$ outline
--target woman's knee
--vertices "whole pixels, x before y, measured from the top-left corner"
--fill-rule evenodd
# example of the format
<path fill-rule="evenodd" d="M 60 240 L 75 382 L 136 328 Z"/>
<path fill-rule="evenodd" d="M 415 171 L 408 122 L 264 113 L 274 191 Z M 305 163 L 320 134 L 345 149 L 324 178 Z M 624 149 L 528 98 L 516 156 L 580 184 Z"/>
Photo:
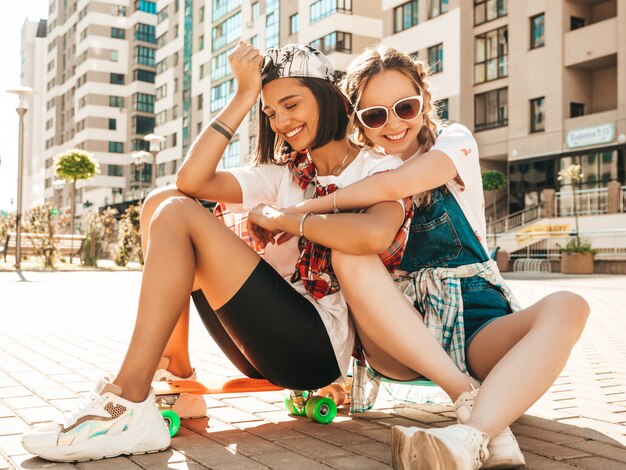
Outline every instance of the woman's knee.
<path fill-rule="evenodd" d="M 357 269 L 364 264 L 366 257 L 361 255 L 353 255 L 337 250 L 332 250 L 331 254 L 332 266 L 335 273 L 340 277 L 345 274 L 354 273 L 356 268 Z"/>
<path fill-rule="evenodd" d="M 572 292 L 566 291 L 560 291 L 550 295 L 547 299 L 550 301 L 550 308 L 545 312 L 550 315 L 551 319 L 556 320 L 560 328 L 572 331 L 578 337 L 581 335 L 590 313 L 590 308 L 586 300 L 581 296 Z"/>
<path fill-rule="evenodd" d="M 166 230 L 176 228 L 183 228 L 187 226 L 187 221 L 193 217 L 193 213 L 194 205 L 198 205 L 195 201 L 186 197 L 176 197 L 172 195 L 161 201 L 153 211 L 149 220 L 150 234 L 154 230 Z"/>
<path fill-rule="evenodd" d="M 142 226 L 148 226 L 156 209 L 165 201 L 170 198 L 177 197 L 189 197 L 174 187 L 172 186 L 163 186 L 165 187 L 160 187 L 150 192 L 143 202 L 140 219 Z"/>

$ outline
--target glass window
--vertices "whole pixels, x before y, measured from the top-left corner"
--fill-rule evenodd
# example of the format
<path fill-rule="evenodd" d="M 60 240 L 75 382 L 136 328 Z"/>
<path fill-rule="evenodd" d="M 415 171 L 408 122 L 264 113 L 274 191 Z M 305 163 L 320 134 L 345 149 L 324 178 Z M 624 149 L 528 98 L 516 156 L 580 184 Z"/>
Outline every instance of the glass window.
<path fill-rule="evenodd" d="M 431 73 L 434 74 L 439 73 L 443 71 L 443 44 L 439 44 L 428 48 L 428 64 L 430 68 Z"/>
<path fill-rule="evenodd" d="M 123 167 L 124 166 L 120 165 L 109 164 L 108 167 L 108 176 L 123 176 Z"/>
<path fill-rule="evenodd" d="M 125 81 L 125 76 L 124 74 L 114 73 L 110 73 L 110 83 L 113 84 L 120 85 L 124 85 Z"/>
<path fill-rule="evenodd" d="M 405 30 L 418 24 L 418 0 L 413 0 L 404 4 L 394 8 L 394 33 L 396 33 Z"/>
<path fill-rule="evenodd" d="M 499 18 L 507 14 L 507 0 L 474 0 L 474 24 L 477 25 Z"/>
<path fill-rule="evenodd" d="M 114 107 L 123 108 L 124 106 L 124 99 L 123 97 L 113 96 L 109 96 L 109 105 L 110 107 Z"/>
<path fill-rule="evenodd" d="M 125 39 L 125 30 L 121 28 L 119 28 L 111 27 L 111 38 L 124 39 Z"/>
<path fill-rule="evenodd" d="M 508 75 L 508 31 L 507 26 L 475 36 L 474 65 L 474 79 L 476 84 L 505 77 Z"/>
<path fill-rule="evenodd" d="M 211 98 L 210 111 L 213 112 L 224 108 L 230 99 L 236 88 L 236 84 L 234 78 L 215 86 L 211 88 Z"/>
<path fill-rule="evenodd" d="M 110 50 L 110 61 L 115 62 L 116 62 L 119 60 L 118 57 L 118 51 L 116 50 Z"/>
<path fill-rule="evenodd" d="M 141 69 L 137 69 L 135 70 L 134 71 L 134 80 L 142 81 L 146 82 L 153 83 L 155 82 L 155 78 L 156 72 Z"/>
<path fill-rule="evenodd" d="M 133 96 L 133 108 L 137 111 L 150 113 L 154 113 L 154 107 L 155 95 L 146 94 L 142 93 L 135 93 Z"/>
<path fill-rule="evenodd" d="M 297 13 L 291 16 L 290 17 L 290 26 L 289 35 L 294 34 L 298 32 L 298 15 Z"/>
<path fill-rule="evenodd" d="M 437 109 L 437 113 L 439 118 L 443 120 L 448 120 L 449 118 L 448 105 L 448 100 L 447 98 L 445 99 L 439 100 L 435 102 L 435 105 Z"/>
<path fill-rule="evenodd" d="M 280 30 L 280 24 L 279 17 L 280 5 L 279 0 L 266 0 L 266 10 L 265 33 L 265 48 L 278 48 L 280 44 L 279 38 Z"/>
<path fill-rule="evenodd" d="M 503 88 L 487 92 L 475 95 L 475 132 L 506 126 L 508 125 L 508 88 Z"/>
<path fill-rule="evenodd" d="M 169 17 L 168 12 L 168 6 L 164 6 L 158 13 L 157 19 L 157 23 L 160 23 L 164 21 Z"/>
<path fill-rule="evenodd" d="M 136 10 L 142 11 L 153 14 L 157 14 L 156 6 L 156 2 L 154 2 L 146 0 L 136 0 L 135 2 L 135 6 Z"/>
<path fill-rule="evenodd" d="M 229 49 L 212 58 L 211 61 L 211 80 L 216 81 L 230 74 L 231 73 L 229 64 L 228 63 L 228 56 L 235 48 L 229 48 Z"/>
<path fill-rule="evenodd" d="M 205 11 L 205 7 L 203 4 L 199 9 L 199 21 L 200 23 L 204 22 Z"/>
<path fill-rule="evenodd" d="M 252 20 L 254 20 L 258 19 L 260 12 L 260 6 L 258 1 L 252 4 Z"/>
<path fill-rule="evenodd" d="M 310 23 L 313 24 L 335 13 L 352 13 L 352 0 L 317 0 L 310 5 Z"/>
<path fill-rule="evenodd" d="M 212 28 L 212 51 L 217 51 L 228 44 L 237 40 L 241 37 L 242 32 L 241 17 L 242 19 L 241 12 L 240 12 L 232 16 L 218 25 Z"/>
<path fill-rule="evenodd" d="M 141 41 L 148 42 L 156 45 L 156 26 L 147 24 L 137 23 L 134 29 L 134 36 L 136 40 Z"/>
<path fill-rule="evenodd" d="M 339 32 L 333 32 L 323 37 L 312 41 L 309 45 L 314 48 L 325 54 L 329 54 L 333 52 L 339 52 L 352 53 L 352 47 L 351 43 L 352 37 L 351 33 Z"/>
<path fill-rule="evenodd" d="M 240 140 L 230 142 L 225 150 L 222 158 L 219 165 L 219 168 L 230 168 L 239 166 L 241 158 L 240 149 Z"/>
<path fill-rule="evenodd" d="M 542 97 L 530 100 L 530 114 L 531 118 L 530 129 L 531 133 L 545 131 L 545 97 Z"/>
<path fill-rule="evenodd" d="M 433 18 L 445 13 L 447 13 L 449 9 L 449 5 L 448 0 L 429 0 L 429 18 Z"/>
<path fill-rule="evenodd" d="M 531 43 L 530 48 L 533 49 L 545 46 L 544 26 L 545 14 L 541 14 L 535 16 L 530 19 L 531 27 Z"/>
<path fill-rule="evenodd" d="M 155 122 L 155 117 L 141 116 L 134 116 L 133 119 L 133 134 L 149 134 L 154 132 Z"/>
<path fill-rule="evenodd" d="M 109 141 L 108 144 L 108 148 L 110 153 L 123 153 L 124 151 L 124 143 L 122 142 L 115 142 Z"/>
<path fill-rule="evenodd" d="M 113 119 L 109 118 L 108 121 L 108 126 L 109 130 L 116 130 L 116 119 Z"/>
<path fill-rule="evenodd" d="M 155 49 L 141 46 L 136 46 L 134 49 L 134 59 L 136 64 L 144 65 L 149 66 L 155 66 Z"/>
<path fill-rule="evenodd" d="M 216 21 L 225 16 L 237 8 L 241 7 L 241 0 L 212 0 L 212 20 Z"/>
<path fill-rule="evenodd" d="M 570 30 L 575 30 L 584 27 L 586 22 L 584 18 L 574 16 L 570 16 Z"/>
<path fill-rule="evenodd" d="M 579 103 L 571 102 L 570 105 L 570 118 L 573 118 L 583 116 L 585 113 L 585 107 L 584 103 Z"/>

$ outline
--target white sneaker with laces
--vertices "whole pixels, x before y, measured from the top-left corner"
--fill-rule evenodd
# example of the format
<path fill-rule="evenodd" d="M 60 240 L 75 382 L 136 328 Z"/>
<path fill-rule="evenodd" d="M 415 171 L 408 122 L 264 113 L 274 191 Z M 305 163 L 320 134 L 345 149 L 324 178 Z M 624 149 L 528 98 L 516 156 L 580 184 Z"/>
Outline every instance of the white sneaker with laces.
<path fill-rule="evenodd" d="M 140 403 L 131 402 L 121 397 L 121 388 L 102 378 L 91 393 L 83 400 L 77 411 L 65 413 L 62 420 L 24 433 L 21 438 L 22 445 L 30 453 L 51 461 L 65 462 L 86 461 L 125 455 L 150 453 L 164 450 L 169 447 L 171 440 L 166 424 L 156 406 L 154 394 L 151 389 L 146 399 Z"/>
<path fill-rule="evenodd" d="M 166 405 L 171 406 L 171 409 L 176 412 L 180 419 L 185 419 L 200 418 L 206 416 L 206 403 L 201 395 L 183 393 L 173 401 L 166 400 Z M 183 378 L 175 375 L 167 369 L 171 360 L 165 356 L 161 358 L 154 376 L 153 381 L 157 382 L 162 381 L 197 381 L 197 374 L 194 367 L 189 377 Z"/>
<path fill-rule="evenodd" d="M 483 465 L 482 469 L 506 469 L 523 467 L 525 464 L 525 459 L 520 449 L 516 439 L 509 427 L 507 427 L 500 433 L 490 440 L 488 447 L 489 451 L 489 458 Z M 479 389 L 474 390 L 462 393 L 454 403 L 454 408 L 455 414 L 459 423 L 464 424 L 469 420 L 475 399 L 478 393 Z"/>
<path fill-rule="evenodd" d="M 189 376 L 185 378 L 176 376 L 166 368 L 169 366 L 170 360 L 168 357 L 162 357 L 159 362 L 157 369 L 153 378 L 153 381 L 185 381 L 183 380 L 193 381 L 197 380 L 197 374 L 195 368 L 192 368 L 192 372 Z"/>
<path fill-rule="evenodd" d="M 456 424 L 449 427 L 425 429 L 414 427 L 410 428 L 398 426 L 392 427 L 392 457 L 394 468 L 405 470 L 478 470 L 488 457 L 487 443 L 489 439 L 487 435 L 472 427 L 466 425 Z M 396 455 L 400 451 L 404 455 Z"/>

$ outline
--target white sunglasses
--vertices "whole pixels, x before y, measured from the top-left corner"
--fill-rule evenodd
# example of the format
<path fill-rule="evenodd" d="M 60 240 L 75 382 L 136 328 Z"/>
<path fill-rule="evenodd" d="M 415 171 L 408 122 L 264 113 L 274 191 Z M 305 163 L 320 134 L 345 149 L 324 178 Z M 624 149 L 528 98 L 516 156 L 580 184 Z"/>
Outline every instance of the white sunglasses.
<path fill-rule="evenodd" d="M 423 105 L 423 96 L 416 95 L 401 99 L 391 107 L 375 106 L 357 110 L 356 114 L 360 122 L 366 127 L 373 129 L 381 128 L 387 123 L 389 116 L 389 110 L 393 110 L 394 114 L 400 119 L 406 121 L 415 119 L 421 112 Z"/>

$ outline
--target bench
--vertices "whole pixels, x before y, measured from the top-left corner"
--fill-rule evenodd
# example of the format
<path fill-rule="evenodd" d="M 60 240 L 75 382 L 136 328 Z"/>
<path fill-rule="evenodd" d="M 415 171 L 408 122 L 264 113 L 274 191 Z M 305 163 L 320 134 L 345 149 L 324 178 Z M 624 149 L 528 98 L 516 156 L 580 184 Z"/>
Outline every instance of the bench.
<path fill-rule="evenodd" d="M 52 238 L 57 255 L 75 257 L 79 255 L 82 250 L 85 238 L 85 235 L 54 234 Z M 47 234 L 33 233 L 26 232 L 21 234 L 21 252 L 22 256 L 43 256 L 46 239 L 50 238 Z M 16 255 L 16 233 L 9 233 L 0 248 L 0 253 L 3 255 L 5 263 L 8 255 Z"/>

